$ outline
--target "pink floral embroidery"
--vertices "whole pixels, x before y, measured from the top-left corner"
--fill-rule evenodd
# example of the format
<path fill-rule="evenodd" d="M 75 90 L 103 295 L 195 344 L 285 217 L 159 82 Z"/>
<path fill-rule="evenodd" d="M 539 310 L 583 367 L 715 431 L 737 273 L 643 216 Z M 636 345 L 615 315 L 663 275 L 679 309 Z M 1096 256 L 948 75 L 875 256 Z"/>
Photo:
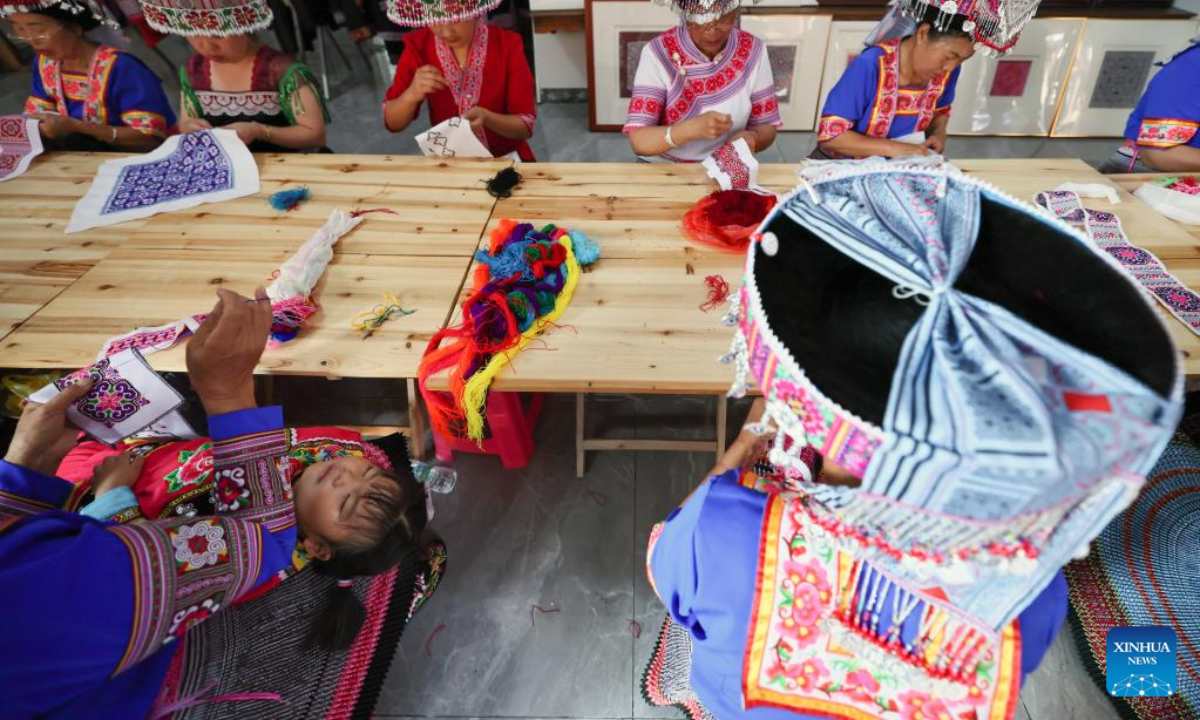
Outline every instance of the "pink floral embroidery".
<path fill-rule="evenodd" d="M 1193 139 L 1200 128 L 1200 123 L 1179 119 L 1144 119 L 1140 125 L 1137 140 L 1138 145 L 1166 148 L 1188 143 Z"/>
<path fill-rule="evenodd" d="M 75 407 L 84 416 L 109 428 L 130 418 L 150 402 L 111 365 L 109 360 L 105 359 L 93 365 L 75 372 L 55 382 L 56 387 L 61 390 L 78 378 L 91 377 L 95 382 L 90 392 L 76 402 Z"/>
<path fill-rule="evenodd" d="M 907 691 L 899 695 L 899 710 L 902 720 L 954 720 L 953 716 L 943 700 L 933 699 L 929 694 L 912 691 Z"/>

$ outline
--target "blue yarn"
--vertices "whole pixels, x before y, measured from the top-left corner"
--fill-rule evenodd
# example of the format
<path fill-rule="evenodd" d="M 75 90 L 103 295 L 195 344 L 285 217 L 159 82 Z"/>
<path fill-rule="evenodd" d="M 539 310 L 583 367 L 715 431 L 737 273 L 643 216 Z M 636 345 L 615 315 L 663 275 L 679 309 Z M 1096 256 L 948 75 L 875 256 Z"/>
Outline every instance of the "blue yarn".
<path fill-rule="evenodd" d="M 306 187 L 302 187 L 278 191 L 269 197 L 268 201 L 273 208 L 280 211 L 287 211 L 293 209 L 303 202 L 308 200 L 310 196 L 310 190 Z"/>
<path fill-rule="evenodd" d="M 599 245 L 588 237 L 584 232 L 576 230 L 570 230 L 568 233 L 572 241 L 572 248 L 578 262 L 581 266 L 587 266 L 592 264 L 600 258 L 601 254 L 601 250 Z"/>
<path fill-rule="evenodd" d="M 517 273 L 521 273 L 521 281 L 526 282 L 532 282 L 533 278 L 532 270 L 527 263 L 525 257 L 525 249 L 531 244 L 532 240 L 524 239 L 510 242 L 504 246 L 498 255 L 494 256 L 484 250 L 478 250 L 475 255 L 476 260 L 489 266 L 489 272 L 491 280 L 500 280 L 505 279 Z"/>

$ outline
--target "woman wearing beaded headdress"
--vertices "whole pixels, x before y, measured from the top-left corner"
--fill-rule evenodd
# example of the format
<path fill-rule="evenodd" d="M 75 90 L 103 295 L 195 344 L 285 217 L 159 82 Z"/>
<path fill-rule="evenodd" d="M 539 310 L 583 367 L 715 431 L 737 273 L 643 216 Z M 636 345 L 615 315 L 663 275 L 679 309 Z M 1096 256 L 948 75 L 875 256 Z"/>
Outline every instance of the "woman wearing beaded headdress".
<path fill-rule="evenodd" d="M 533 79 L 519 34 L 485 22 L 486 13 L 500 4 L 501 0 L 388 0 L 388 18 L 402 26 L 420 28 L 404 36 L 405 49 L 398 62 L 392 86 L 387 91 L 383 108 L 384 125 L 393 133 L 406 129 L 419 112 L 421 104 L 426 102 L 431 125 L 462 116 L 492 155 L 498 157 L 515 152 L 524 162 L 535 159 L 528 142 L 534 131 L 536 116 Z"/>
<path fill-rule="evenodd" d="M 777 130 L 782 124 L 766 46 L 760 39 L 738 28 L 740 0 L 668 0 L 683 22 L 645 45 L 635 76 L 624 130 L 635 153 L 642 158 L 681 162 L 702 161 L 727 141 L 744 138 L 753 153 L 762 152 L 774 142 Z"/>
<path fill-rule="evenodd" d="M 969 0 L 961 9 L 954 0 L 935 5 L 915 0 L 904 0 L 892 10 L 868 40 L 869 47 L 853 59 L 824 102 L 818 128 L 818 146 L 811 157 L 818 159 L 909 156 L 944 153 L 951 110 L 961 64 L 972 56 L 985 26 L 974 10 L 989 12 L 983 0 Z"/>
<path fill-rule="evenodd" d="M 180 69 L 181 103 L 180 131 L 184 133 L 219 127 L 235 131 L 252 152 L 316 151 L 325 148 L 328 114 L 313 74 L 307 66 L 257 40 L 255 32 L 270 26 L 274 16 L 264 0 L 140 0 L 147 23 L 160 32 L 184 36 L 196 52 Z"/>
<path fill-rule="evenodd" d="M 1200 172 L 1200 59 L 1200 35 L 1186 48 L 1175 55 L 1151 80 L 1128 120 L 1124 135 L 1125 143 L 1100 171 L 1110 173 Z"/>
<path fill-rule="evenodd" d="M 1022 681 L 1037 665 L 1066 619 L 1066 587 L 1060 571 L 1133 499 L 1173 432 L 1182 410 L 1181 364 L 1166 326 L 1141 287 L 1078 231 L 946 166 L 888 161 L 822 164 L 803 171 L 801 188 L 778 204 L 749 247 L 742 288 L 727 320 L 734 325 L 735 395 L 752 383 L 764 394 L 747 427 L 709 479 L 651 532 L 647 571 L 670 616 L 645 678 L 646 697 L 656 705 L 679 704 L 694 718 L 1012 719 Z"/>
<path fill-rule="evenodd" d="M 62 149 L 148 151 L 158 146 L 175 124 L 175 118 L 158 78 L 135 56 L 88 40 L 85 33 L 98 27 L 105 18 L 100 9 L 81 0 L 24 1 L 0 0 L 0 16 L 10 21 L 15 35 L 32 46 L 36 54 L 31 90 L 25 104 L 24 113 L 39 120 L 39 132 L 48 145 Z"/>

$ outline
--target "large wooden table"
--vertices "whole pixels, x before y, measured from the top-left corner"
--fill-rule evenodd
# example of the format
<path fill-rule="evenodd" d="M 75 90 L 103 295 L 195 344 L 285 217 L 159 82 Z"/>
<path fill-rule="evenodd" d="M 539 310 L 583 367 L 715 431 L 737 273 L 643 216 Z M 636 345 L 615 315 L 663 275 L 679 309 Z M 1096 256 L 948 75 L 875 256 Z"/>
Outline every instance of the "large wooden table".
<path fill-rule="evenodd" d="M 375 213 L 343 240 L 318 292 L 323 308 L 298 339 L 265 354 L 259 373 L 413 379 L 427 339 L 449 321 L 454 323 L 472 255 L 485 231 L 505 217 L 583 230 L 601 242 L 601 263 L 583 277 L 569 310 L 544 340 L 556 352 L 527 352 L 496 380 L 494 390 L 573 392 L 578 398 L 580 469 L 584 450 L 635 447 L 720 450 L 724 446 L 726 393 L 733 370 L 715 360 L 728 349 L 733 331 L 720 324 L 721 309 L 703 313 L 707 275 L 719 274 L 736 289 L 743 257 L 694 244 L 680 234 L 680 216 L 713 186 L 700 167 L 632 164 L 529 164 L 522 168 L 525 179 L 510 199 L 497 202 L 484 191 L 484 181 L 504 165 L 499 161 L 446 161 L 392 156 L 259 156 L 263 190 L 256 196 L 65 237 L 61 230 L 103 155 L 53 155 L 37 160 L 27 175 L 0 185 L 0 220 L 5 228 L 0 265 L 0 349 L 0 367 L 79 367 L 93 359 L 104 339 L 137 326 L 163 323 L 209 308 L 216 285 L 249 293 L 321 224 L 333 208 L 388 208 L 397 214 Z M 600 440 L 583 438 L 584 394 L 592 391 L 712 395 L 718 403 L 715 439 L 691 442 Z M 1200 250 L 1193 235 L 1120 189 L 1122 204 L 1086 199 L 1087 206 L 1117 213 L 1133 241 L 1155 252 L 1185 283 L 1200 288 Z M 958 166 L 1023 200 L 1063 182 L 1110 182 L 1079 160 L 958 160 Z M 375 305 L 386 289 L 418 313 L 392 321 L 367 341 L 350 331 L 349 318 Z M 263 201 L 272 191 L 300 184 L 309 185 L 314 197 L 294 213 L 276 213 Z M 1200 339 L 1170 318 L 1190 375 L 1200 375 Z M 795 165 L 763 166 L 759 182 L 778 192 L 795 185 Z M 184 357 L 179 349 L 151 356 L 159 369 L 182 370 Z"/>
<path fill-rule="evenodd" d="M 417 157 L 309 155 L 258 155 L 262 184 L 258 195 L 152 217 L 135 226 L 122 224 L 104 230 L 126 236 L 105 248 L 107 255 L 0 343 L 0 367 L 76 368 L 93 360 L 105 339 L 139 326 L 163 324 L 211 308 L 216 286 L 226 286 L 246 294 L 268 281 L 271 273 L 324 223 L 333 209 L 386 208 L 394 213 L 372 213 L 336 246 L 335 257 L 317 290 L 322 309 L 306 327 L 301 338 L 265 353 L 258 372 L 329 377 L 413 378 L 427 339 L 444 325 L 494 203 L 483 184 L 508 161 L 460 161 L 453 164 Z M 378 304 L 384 291 L 391 291 L 415 314 L 390 321 L 365 341 L 350 328 L 350 319 Z M 264 199 L 279 188 L 309 185 L 313 198 L 291 213 L 272 210 Z M 149 356 L 154 368 L 171 371 L 184 370 L 182 347 Z M 62 231 L 56 226 L 42 231 L 42 245 L 58 243 Z M 26 176 L 0 186 L 25 192 Z M 89 157 L 79 173 L 94 172 L 95 162 Z M 54 209 L 66 218 L 73 203 Z M 6 205 L 3 214 L 23 212 Z"/>

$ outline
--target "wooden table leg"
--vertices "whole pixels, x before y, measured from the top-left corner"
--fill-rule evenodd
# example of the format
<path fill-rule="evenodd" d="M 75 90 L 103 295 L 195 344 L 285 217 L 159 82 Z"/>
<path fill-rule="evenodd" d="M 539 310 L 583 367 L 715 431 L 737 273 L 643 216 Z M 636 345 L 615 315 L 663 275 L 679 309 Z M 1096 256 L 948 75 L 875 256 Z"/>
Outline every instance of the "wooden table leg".
<path fill-rule="evenodd" d="M 410 452 L 414 459 L 421 460 L 425 459 L 425 421 L 424 410 L 416 384 L 416 379 L 406 379 L 408 405 L 409 425 L 411 430 L 410 443 Z"/>
<path fill-rule="evenodd" d="M 260 400 L 261 405 L 271 405 L 275 404 L 275 375 L 257 375 L 256 377 Z"/>
<path fill-rule="evenodd" d="M 584 438 L 585 434 L 584 430 L 585 426 L 585 397 L 584 393 L 576 393 L 576 463 L 577 477 L 582 478 L 585 474 L 585 465 L 586 455 Z"/>
<path fill-rule="evenodd" d="M 719 460 L 726 450 L 727 418 L 727 414 L 728 396 L 723 393 L 716 398 L 717 405 L 716 420 L 716 455 Z"/>

